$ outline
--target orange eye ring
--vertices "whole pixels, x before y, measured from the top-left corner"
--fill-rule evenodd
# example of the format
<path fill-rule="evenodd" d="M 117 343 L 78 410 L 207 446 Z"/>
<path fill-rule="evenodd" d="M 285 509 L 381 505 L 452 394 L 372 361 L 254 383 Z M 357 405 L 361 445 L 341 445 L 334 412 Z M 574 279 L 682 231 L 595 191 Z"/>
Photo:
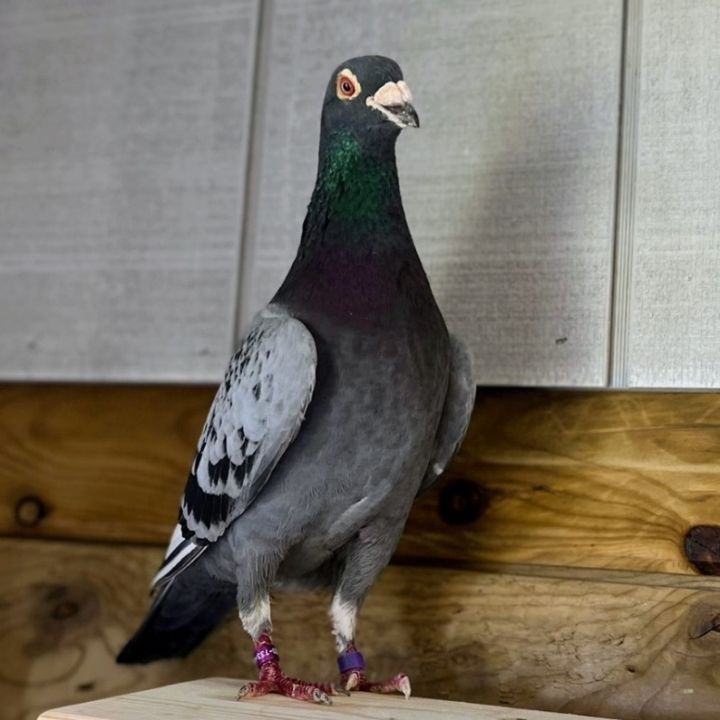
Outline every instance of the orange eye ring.
<path fill-rule="evenodd" d="M 354 99 L 360 94 L 361 90 L 360 84 L 354 74 L 349 69 L 345 69 L 338 73 L 336 84 L 336 93 L 338 98 L 345 101 Z"/>

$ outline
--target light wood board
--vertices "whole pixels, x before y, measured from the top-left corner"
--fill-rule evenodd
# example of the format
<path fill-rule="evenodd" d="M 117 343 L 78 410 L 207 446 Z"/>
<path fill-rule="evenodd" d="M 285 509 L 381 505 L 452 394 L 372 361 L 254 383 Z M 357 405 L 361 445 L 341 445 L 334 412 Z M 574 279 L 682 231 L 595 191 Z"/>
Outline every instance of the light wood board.
<path fill-rule="evenodd" d="M 478 563 L 505 562 L 552 568 L 554 574 L 561 567 L 696 575 L 683 552 L 683 536 L 693 525 L 719 525 L 720 396 L 713 394 L 610 393 L 494 390 L 481 389 L 468 438 L 448 474 L 431 493 L 417 501 L 397 553 L 403 560 Z M 215 389 L 179 387 L 29 386 L 0 386 L 0 533 L 91 540 L 108 539 L 165 544 L 177 516 L 177 509 L 194 449 Z M 47 514 L 29 527 L 20 524 L 33 514 L 32 500 L 37 497 Z"/>
<path fill-rule="evenodd" d="M 627 384 L 636 387 L 720 387 L 720 195 L 720 85 L 717 81 L 717 69 L 720 64 L 720 5 L 714 0 L 643 0 L 642 10 L 636 179 L 630 296 L 619 301 L 629 303 L 629 332 L 626 363 Z"/>
<path fill-rule="evenodd" d="M 372 590 L 358 624 L 358 640 L 372 677 L 386 677 L 403 670 L 411 676 L 415 695 L 507 706 L 509 718 L 521 717 L 518 707 L 622 718 L 716 720 L 720 685 L 716 670 L 720 659 L 720 593 L 688 589 L 391 566 Z M 234 616 L 187 661 L 116 668 L 113 657 L 138 624 L 147 606 L 147 584 L 162 554 L 156 548 L 7 539 L 0 541 L 0 585 L 3 589 L 0 620 L 4 657 L 13 658 L 0 669 L 0 703 L 8 720 L 30 720 L 46 709 L 207 675 L 251 677 L 255 674 L 250 642 Z M 329 597 L 302 594 L 278 596 L 273 606 L 274 633 L 287 674 L 312 680 L 332 680 L 337 672 L 327 613 Z"/>
<path fill-rule="evenodd" d="M 263 717 L 281 720 L 326 718 L 332 720 L 351 718 L 358 720 L 433 720 L 439 717 L 461 720 L 520 720 L 511 717 L 505 708 L 417 698 L 413 697 L 407 700 L 392 696 L 383 696 L 367 693 L 333 699 L 332 707 L 320 707 L 271 695 L 260 699 L 236 702 L 238 681 L 225 678 L 208 679 L 174 685 L 142 692 L 49 711 L 42 714 L 40 720 L 146 720 L 168 716 L 178 720 L 196 720 L 200 711 L 204 720 L 230 720 Z M 582 720 L 581 716 L 522 710 L 523 720 Z"/>
<path fill-rule="evenodd" d="M 257 0 L 145 0 L 78 2 L 74 0 L 10 0 L 0 4 L 0 372 L 3 379 L 160 380 L 207 381 L 221 378 L 233 344 L 248 125 L 250 116 L 257 18 Z"/>
<path fill-rule="evenodd" d="M 611 278 L 622 11 L 622 2 L 534 0 L 447 0 L 377 0 L 352 6 L 345 2 L 275 0 L 265 6 L 253 152 L 249 212 L 242 278 L 242 322 L 271 297 L 294 256 L 315 176 L 321 102 L 331 72 L 342 60 L 364 53 L 385 54 L 399 60 L 414 95 L 422 129 L 403 133 L 398 142 L 400 180 L 408 220 L 438 299 L 452 328 L 463 336 L 472 348 L 478 384 L 604 385 L 607 378 L 609 307 Z"/>

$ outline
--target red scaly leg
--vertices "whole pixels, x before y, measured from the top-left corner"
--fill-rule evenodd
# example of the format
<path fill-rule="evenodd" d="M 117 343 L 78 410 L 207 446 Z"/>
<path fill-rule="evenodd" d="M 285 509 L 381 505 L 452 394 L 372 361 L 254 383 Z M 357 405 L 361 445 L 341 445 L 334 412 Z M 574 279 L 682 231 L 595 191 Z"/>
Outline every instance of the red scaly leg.
<path fill-rule="evenodd" d="M 330 695 L 335 695 L 343 693 L 329 683 L 311 683 L 288 677 L 282 671 L 279 664 L 279 655 L 273 644 L 269 634 L 261 634 L 255 644 L 255 656 L 259 671 L 259 679 L 242 686 L 238 693 L 238 700 L 248 698 L 259 697 L 270 693 L 274 693 L 301 700 L 318 703 L 331 704 Z"/>
<path fill-rule="evenodd" d="M 385 682 L 370 682 L 365 673 L 365 663 L 362 654 L 358 652 L 353 643 L 348 643 L 345 649 L 338 656 L 338 664 L 341 674 L 342 687 L 349 691 L 353 690 L 380 693 L 401 693 L 408 699 L 411 693 L 411 685 L 408 676 L 402 673 Z"/>

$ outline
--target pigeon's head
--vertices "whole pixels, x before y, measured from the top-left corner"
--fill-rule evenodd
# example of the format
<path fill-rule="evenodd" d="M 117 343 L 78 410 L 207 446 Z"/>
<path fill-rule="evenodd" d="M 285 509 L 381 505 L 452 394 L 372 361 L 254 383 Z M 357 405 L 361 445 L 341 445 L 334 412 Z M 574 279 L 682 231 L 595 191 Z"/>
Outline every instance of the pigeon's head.
<path fill-rule="evenodd" d="M 339 65 L 330 78 L 323 105 L 322 126 L 325 131 L 350 131 L 359 139 L 371 141 L 382 137 L 395 138 L 402 128 L 419 126 L 418 116 L 412 104 L 412 95 L 408 86 L 404 81 L 402 72 L 396 61 L 380 56 L 362 56 L 350 59 Z"/>

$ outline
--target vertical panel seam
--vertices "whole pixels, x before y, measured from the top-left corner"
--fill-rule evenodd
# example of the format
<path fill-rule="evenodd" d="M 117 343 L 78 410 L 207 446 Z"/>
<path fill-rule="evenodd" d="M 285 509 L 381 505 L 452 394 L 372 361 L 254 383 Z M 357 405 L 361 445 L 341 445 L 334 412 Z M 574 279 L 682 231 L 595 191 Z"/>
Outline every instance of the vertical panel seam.
<path fill-rule="evenodd" d="M 621 101 L 618 128 L 619 137 L 618 142 L 615 230 L 614 235 L 613 278 L 610 319 L 609 381 L 610 387 L 625 387 L 628 383 L 628 364 L 632 287 L 632 277 L 638 134 L 640 82 L 641 77 L 642 11 L 643 0 L 626 0 L 624 12 L 624 33 L 621 64 Z"/>
<path fill-rule="evenodd" d="M 235 300 L 231 316 L 230 339 L 230 353 L 234 353 L 238 343 L 243 301 L 243 275 L 248 256 L 249 237 L 251 233 L 251 218 L 255 195 L 253 184 L 257 154 L 255 147 L 259 137 L 258 122 L 262 109 L 259 99 L 261 91 L 263 68 L 263 43 L 268 13 L 266 6 L 271 0 L 256 0 L 256 16 L 253 55 L 252 84 L 248 102 L 248 110 L 246 114 L 246 151 L 244 161 L 244 172 L 243 195 L 241 206 L 241 218 L 236 265 L 234 296 Z"/>

